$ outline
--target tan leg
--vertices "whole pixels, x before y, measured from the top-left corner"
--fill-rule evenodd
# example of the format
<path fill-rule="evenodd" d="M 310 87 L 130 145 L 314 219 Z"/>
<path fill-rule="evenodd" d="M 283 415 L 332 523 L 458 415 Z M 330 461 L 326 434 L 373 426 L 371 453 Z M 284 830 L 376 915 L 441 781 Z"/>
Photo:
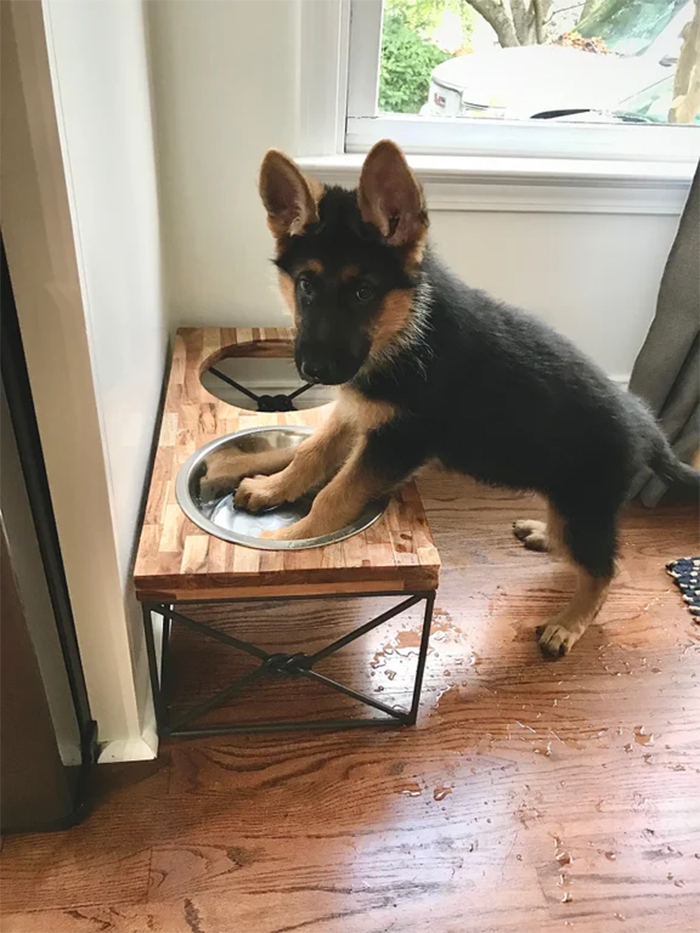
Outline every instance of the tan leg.
<path fill-rule="evenodd" d="M 223 452 L 208 465 L 206 475 L 200 480 L 200 496 L 205 501 L 210 501 L 234 491 L 244 477 L 260 475 L 269 475 L 284 470 L 294 458 L 295 448 L 277 448 L 250 454 Z"/>
<path fill-rule="evenodd" d="M 235 506 L 254 512 L 279 505 L 285 502 L 294 502 L 311 489 L 325 482 L 345 459 L 350 448 L 352 433 L 351 426 L 334 412 L 325 423 L 310 438 L 299 445 L 293 459 L 285 469 L 272 475 L 263 475 L 245 479 L 240 483 L 234 498 Z"/>
<path fill-rule="evenodd" d="M 529 549 L 550 552 L 565 558 L 573 565 L 577 573 L 577 580 L 575 592 L 568 606 L 546 625 L 539 628 L 537 633 L 540 646 L 546 653 L 557 656 L 566 654 L 583 634 L 600 609 L 612 577 L 596 577 L 574 561 L 566 544 L 564 519 L 552 505 L 548 504 L 547 521 L 527 520 L 516 521 L 513 526 L 514 535 Z"/>
<path fill-rule="evenodd" d="M 603 603 L 611 578 L 599 579 L 595 578 L 579 566 L 577 585 L 573 598 L 563 612 L 538 631 L 538 639 L 542 650 L 551 655 L 557 656 L 566 654 L 584 633 L 589 624 L 595 617 Z"/>
<path fill-rule="evenodd" d="M 263 533 L 262 537 L 278 540 L 291 540 L 315 537 L 331 533 L 344 527 L 359 517 L 368 502 L 382 494 L 386 489 L 386 483 L 369 471 L 363 463 L 364 453 L 364 442 L 359 442 L 339 472 L 316 497 L 310 512 L 307 516 L 294 524 L 274 531 Z"/>

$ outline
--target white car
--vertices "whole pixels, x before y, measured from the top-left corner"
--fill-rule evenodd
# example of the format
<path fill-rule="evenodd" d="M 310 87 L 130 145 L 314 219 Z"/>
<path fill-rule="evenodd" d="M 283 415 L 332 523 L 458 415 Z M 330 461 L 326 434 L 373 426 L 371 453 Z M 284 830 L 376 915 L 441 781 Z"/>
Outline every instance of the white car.
<path fill-rule="evenodd" d="M 606 111 L 587 111 L 565 117 L 568 121 L 590 123 L 627 123 L 666 124 L 673 100 L 674 76 L 672 74 L 616 104 L 615 109 Z M 700 113 L 691 122 L 700 127 Z"/>
<path fill-rule="evenodd" d="M 694 2 L 687 2 L 641 53 L 626 55 L 596 53 L 575 48 L 551 45 L 536 45 L 495 49 L 461 56 L 447 61 L 436 67 L 432 73 L 428 100 L 419 113 L 429 116 L 475 116 L 508 119 L 524 119 L 588 111 L 608 112 L 616 110 L 620 102 L 653 85 L 672 74 L 680 52 L 683 29 L 693 16 Z"/>

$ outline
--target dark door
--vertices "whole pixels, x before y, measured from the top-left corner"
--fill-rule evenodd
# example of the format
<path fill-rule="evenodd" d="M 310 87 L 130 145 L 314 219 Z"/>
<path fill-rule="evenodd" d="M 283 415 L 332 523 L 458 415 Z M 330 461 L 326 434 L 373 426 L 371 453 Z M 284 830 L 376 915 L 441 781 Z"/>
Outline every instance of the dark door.
<path fill-rule="evenodd" d="M 91 718 L 69 599 L 9 275 L 3 249 L 2 253 L 0 358 L 2 374 L 0 390 L 0 812 L 2 832 L 33 831 L 64 828 L 77 821 L 85 810 L 89 772 L 95 756 L 95 724 Z"/>

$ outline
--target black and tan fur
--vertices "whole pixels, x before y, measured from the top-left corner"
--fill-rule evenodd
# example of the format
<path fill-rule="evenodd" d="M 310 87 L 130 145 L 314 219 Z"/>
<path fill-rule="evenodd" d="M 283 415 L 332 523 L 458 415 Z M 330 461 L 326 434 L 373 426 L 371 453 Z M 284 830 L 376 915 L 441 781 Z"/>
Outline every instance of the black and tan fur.
<path fill-rule="evenodd" d="M 555 655 L 569 650 L 598 611 L 614 572 L 617 515 L 637 471 L 648 464 L 663 476 L 697 482 L 697 474 L 677 461 L 651 415 L 639 400 L 621 391 L 571 344 L 538 320 L 461 283 L 435 259 L 427 243 L 428 220 L 422 190 L 395 144 L 383 140 L 367 155 L 357 191 L 313 186 L 285 155 L 269 151 L 261 169 L 260 190 L 277 247 L 276 262 L 283 294 L 296 320 L 295 364 L 305 379 L 341 386 L 334 414 L 282 470 L 278 462 L 239 483 L 236 504 L 254 511 L 294 499 L 325 481 L 307 518 L 268 537 L 305 538 L 328 533 L 355 519 L 367 502 L 399 485 L 431 458 L 484 482 L 540 492 L 549 502 L 548 522 L 517 521 L 514 531 L 527 547 L 559 553 L 571 561 L 577 572 L 577 587 L 570 604 L 541 631 L 543 649 Z"/>

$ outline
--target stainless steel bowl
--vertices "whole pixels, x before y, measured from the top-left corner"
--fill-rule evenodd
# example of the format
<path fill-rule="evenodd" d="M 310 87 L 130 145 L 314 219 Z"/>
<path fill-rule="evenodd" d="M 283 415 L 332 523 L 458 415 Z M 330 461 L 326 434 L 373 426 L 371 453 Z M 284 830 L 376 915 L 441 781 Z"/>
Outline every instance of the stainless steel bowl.
<path fill-rule="evenodd" d="M 191 521 L 208 533 L 227 541 L 249 547 L 268 550 L 306 549 L 341 541 L 367 528 L 381 516 L 386 506 L 386 501 L 371 503 L 356 522 L 333 533 L 313 538 L 284 541 L 260 539 L 261 531 L 275 529 L 294 523 L 309 513 L 314 497 L 312 493 L 295 502 L 255 514 L 236 508 L 233 503 L 233 489 L 210 491 L 202 480 L 225 459 L 227 468 L 236 463 L 235 458 L 281 448 L 297 447 L 314 429 L 304 426 L 277 426 L 252 428 L 221 437 L 198 450 L 183 465 L 176 480 L 176 497 L 180 506 Z"/>

